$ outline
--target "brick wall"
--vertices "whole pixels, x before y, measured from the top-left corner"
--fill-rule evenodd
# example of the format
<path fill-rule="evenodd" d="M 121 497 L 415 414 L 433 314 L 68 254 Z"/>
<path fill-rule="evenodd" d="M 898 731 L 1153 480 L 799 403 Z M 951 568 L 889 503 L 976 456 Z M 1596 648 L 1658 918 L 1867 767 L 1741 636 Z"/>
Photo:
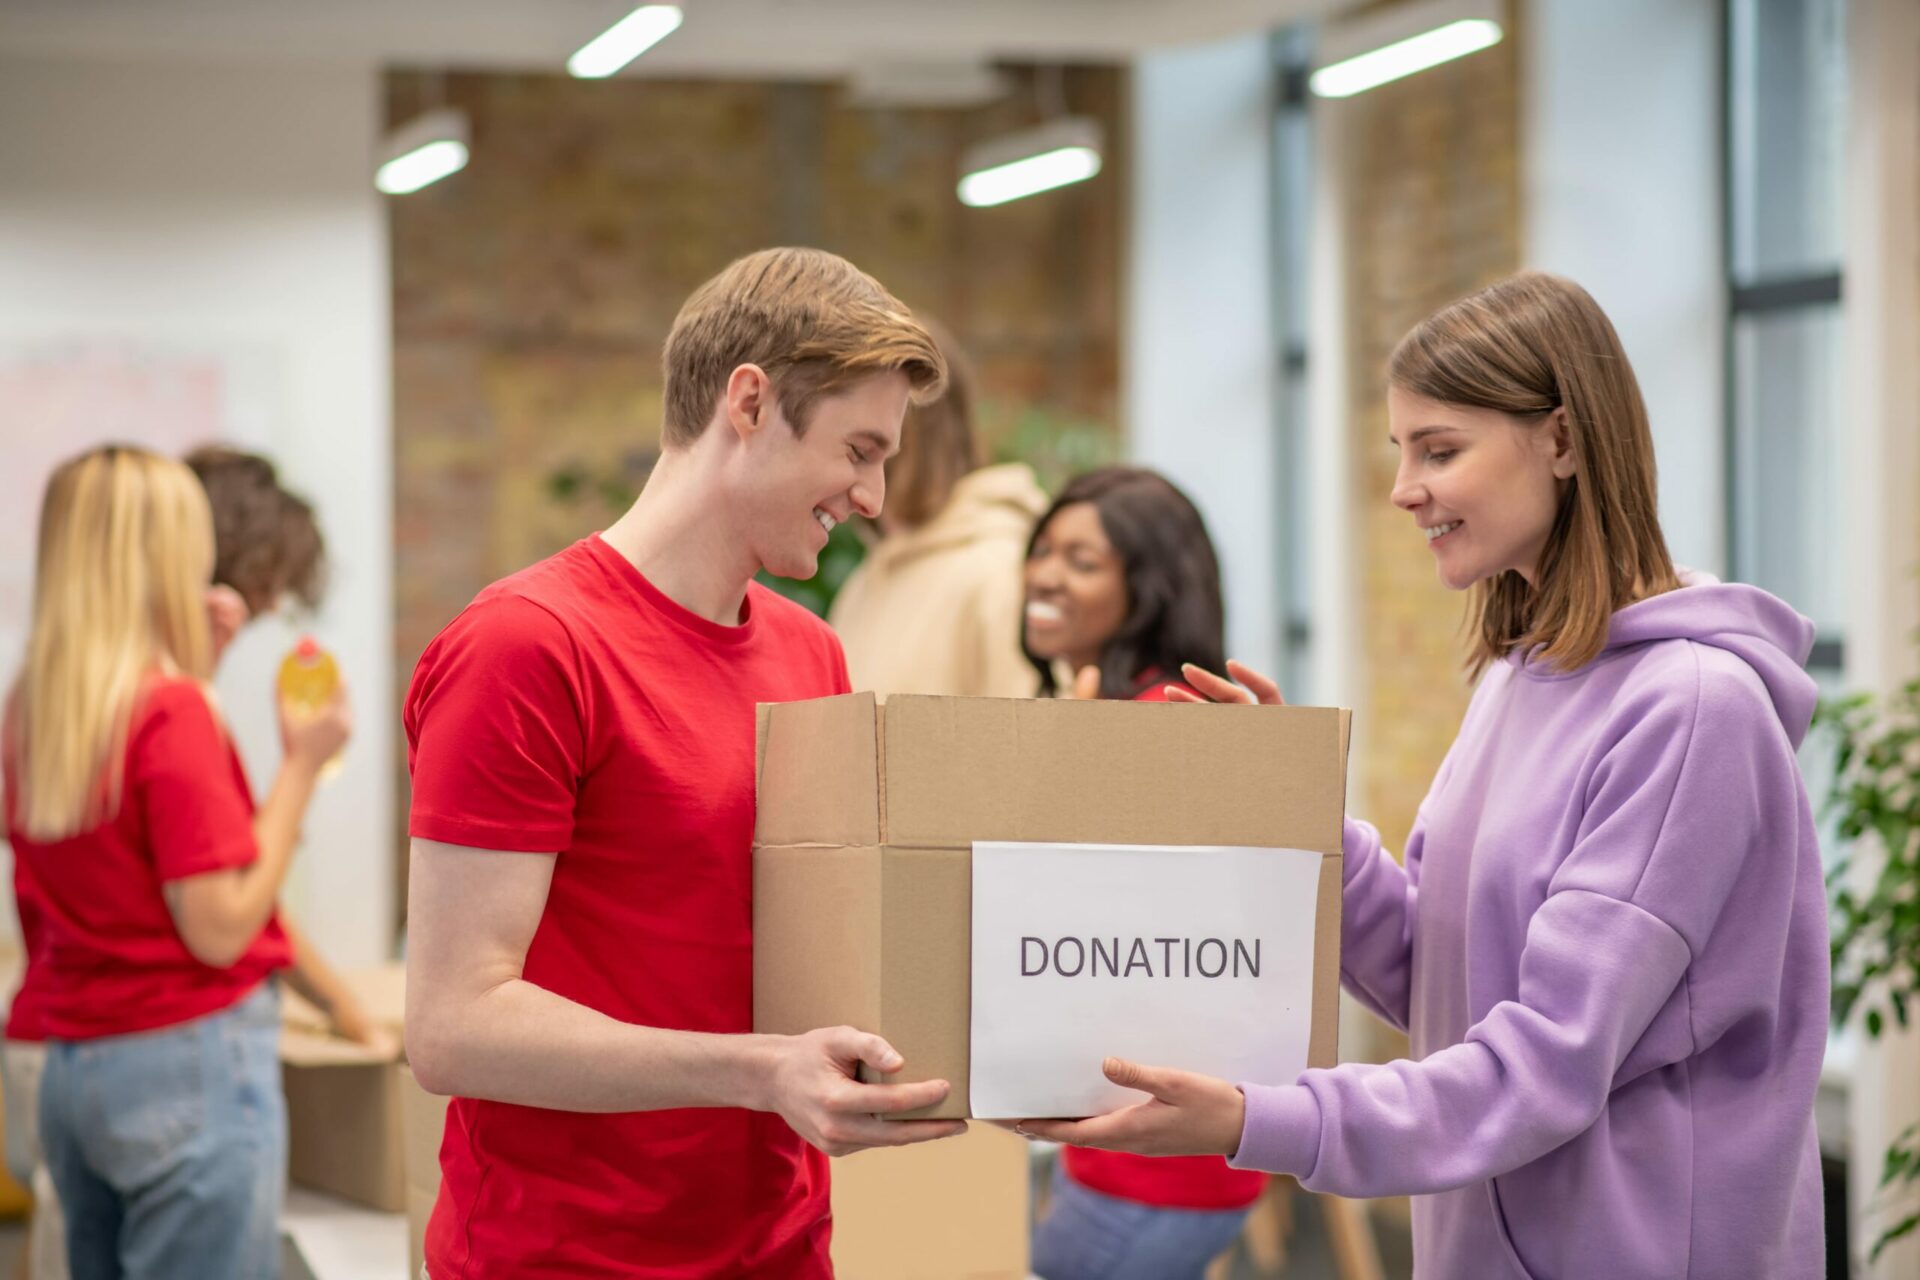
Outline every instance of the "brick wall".
<path fill-rule="evenodd" d="M 1027 75 L 1004 101 L 980 109 L 868 111 L 848 105 L 837 85 L 636 79 L 584 82 L 553 76 L 389 74 L 388 118 L 399 123 L 436 98 L 470 113 L 473 157 L 466 171 L 390 205 L 393 289 L 397 688 L 403 692 L 423 646 L 481 587 L 604 525 L 617 511 L 595 495 L 558 500 L 549 478 L 574 468 L 637 488 L 655 454 L 661 402 L 659 351 L 684 296 L 735 256 L 766 246 L 801 242 L 845 253 L 909 304 L 941 317 L 973 355 L 981 379 L 983 428 L 992 436 L 1040 410 L 1058 419 L 1115 421 L 1125 149 L 1122 71 L 1080 67 L 1063 77 L 1066 107 L 1102 119 L 1110 140 L 1105 171 L 1088 183 L 995 209 L 967 210 L 953 196 L 961 150 L 982 137 L 1033 123 L 1036 97 Z"/>
<path fill-rule="evenodd" d="M 1357 547 L 1367 723 L 1356 783 L 1391 850 L 1400 852 L 1428 786 L 1457 729 L 1469 692 L 1461 667 L 1463 594 L 1446 591 L 1438 582 L 1433 561 L 1409 515 L 1388 503 L 1398 457 L 1387 441 L 1384 370 L 1391 349 L 1410 327 L 1443 304 L 1519 269 L 1521 258 L 1517 37 L 1510 20 L 1507 40 L 1490 49 L 1338 104 L 1344 173 L 1347 287 Z"/>

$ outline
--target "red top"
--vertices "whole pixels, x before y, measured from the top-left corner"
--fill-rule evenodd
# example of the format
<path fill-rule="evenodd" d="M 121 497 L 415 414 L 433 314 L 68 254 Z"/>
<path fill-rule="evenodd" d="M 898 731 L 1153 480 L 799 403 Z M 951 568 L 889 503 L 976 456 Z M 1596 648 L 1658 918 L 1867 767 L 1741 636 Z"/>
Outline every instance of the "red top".
<path fill-rule="evenodd" d="M 35 964 L 36 953 L 44 946 L 43 909 L 39 903 L 38 890 L 22 859 L 15 857 L 13 886 L 22 939 L 23 968 L 20 982 L 9 1007 L 4 1033 L 6 1040 L 36 1042 L 46 1040 L 45 1011 L 46 996 L 43 968 Z"/>
<path fill-rule="evenodd" d="M 404 706 L 413 782 L 412 835 L 482 849 L 558 854 L 547 903 L 524 963 L 526 980 L 624 1022 L 662 1028 L 741 1034 L 752 1030 L 752 838 L 755 808 L 755 704 L 843 693 L 850 689 L 839 641 L 817 617 L 757 585 L 749 586 L 740 626 L 716 625 L 673 602 L 596 535 L 487 589 L 426 648 Z M 828 1163 L 775 1115 L 738 1109 L 688 1109 L 614 1115 L 576 1114 L 458 1098 L 450 1104 L 441 1155 L 443 1181 L 427 1233 L 426 1258 L 435 1280 L 589 1276 L 830 1278 Z"/>
<path fill-rule="evenodd" d="M 251 793 L 241 761 L 200 684 L 187 678 L 155 676 L 144 687 L 130 716 L 121 804 L 114 817 L 76 836 L 44 844 L 27 838 L 16 823 L 16 763 L 10 748 L 6 758 L 8 835 L 17 861 L 16 888 L 28 886 L 21 900 L 23 932 L 28 944 L 27 1008 L 14 1007 L 8 1036 L 82 1040 L 172 1026 L 231 1007 L 291 958 L 288 941 L 275 914 L 237 962 L 224 970 L 204 965 L 187 951 L 162 895 L 164 883 L 250 864 L 257 858 Z"/>
<path fill-rule="evenodd" d="M 1248 1206 L 1260 1197 L 1269 1176 L 1263 1172 L 1232 1169 L 1223 1156 L 1147 1157 L 1134 1154 L 1068 1147 L 1062 1152 L 1065 1174 L 1078 1184 L 1107 1195 L 1155 1206 L 1195 1209 L 1228 1209 Z M 1190 689 L 1182 680 L 1169 681 L 1152 671 L 1141 677 L 1134 701 L 1165 702 L 1167 683 Z"/>

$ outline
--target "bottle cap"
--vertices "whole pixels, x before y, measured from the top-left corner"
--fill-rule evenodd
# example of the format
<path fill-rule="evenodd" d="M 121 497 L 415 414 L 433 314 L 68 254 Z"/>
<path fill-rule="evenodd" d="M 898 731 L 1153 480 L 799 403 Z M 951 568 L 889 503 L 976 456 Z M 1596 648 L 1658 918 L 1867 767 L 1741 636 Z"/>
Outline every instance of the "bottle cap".
<path fill-rule="evenodd" d="M 295 655 L 303 661 L 311 662 L 319 657 L 321 650 L 319 644 L 311 635 L 304 635 L 298 641 L 294 650 Z"/>

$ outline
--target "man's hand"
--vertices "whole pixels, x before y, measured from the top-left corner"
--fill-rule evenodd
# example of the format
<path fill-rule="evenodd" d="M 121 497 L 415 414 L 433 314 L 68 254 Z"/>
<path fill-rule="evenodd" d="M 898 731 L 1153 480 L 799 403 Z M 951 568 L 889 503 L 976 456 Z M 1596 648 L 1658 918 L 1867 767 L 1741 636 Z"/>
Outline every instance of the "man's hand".
<path fill-rule="evenodd" d="M 947 1097 L 951 1088 L 945 1080 L 881 1085 L 858 1082 L 857 1071 L 862 1062 L 884 1073 L 899 1071 L 904 1060 L 884 1039 L 843 1026 L 777 1039 L 768 1109 L 782 1116 L 805 1141 L 833 1157 L 874 1147 L 899 1146 L 964 1134 L 968 1125 L 960 1120 L 886 1121 L 879 1116 L 935 1105 Z"/>
<path fill-rule="evenodd" d="M 1245 1116 L 1245 1098 L 1232 1083 L 1198 1073 L 1138 1065 L 1119 1058 L 1107 1058 L 1103 1068 L 1106 1077 L 1119 1086 L 1149 1093 L 1149 1100 L 1086 1120 L 1023 1120 L 1013 1127 L 1016 1132 L 1069 1145 L 1157 1156 L 1190 1155 L 1232 1155 L 1238 1150 Z"/>

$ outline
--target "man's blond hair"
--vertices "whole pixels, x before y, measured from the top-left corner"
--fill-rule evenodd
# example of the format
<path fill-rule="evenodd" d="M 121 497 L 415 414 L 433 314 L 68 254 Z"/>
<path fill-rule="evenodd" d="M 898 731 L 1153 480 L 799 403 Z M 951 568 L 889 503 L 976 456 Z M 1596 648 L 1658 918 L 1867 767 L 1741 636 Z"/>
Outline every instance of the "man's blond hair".
<path fill-rule="evenodd" d="M 835 254 L 808 248 L 774 248 L 740 258 L 697 289 L 680 310 L 666 343 L 663 442 L 669 447 L 689 445 L 703 433 L 734 370 L 747 363 L 760 367 L 772 381 L 781 409 L 797 434 L 805 431 L 811 409 L 818 400 L 871 375 L 897 371 L 907 375 L 916 404 L 937 397 L 945 387 L 946 366 L 936 342 L 910 311 L 870 276 Z"/>

